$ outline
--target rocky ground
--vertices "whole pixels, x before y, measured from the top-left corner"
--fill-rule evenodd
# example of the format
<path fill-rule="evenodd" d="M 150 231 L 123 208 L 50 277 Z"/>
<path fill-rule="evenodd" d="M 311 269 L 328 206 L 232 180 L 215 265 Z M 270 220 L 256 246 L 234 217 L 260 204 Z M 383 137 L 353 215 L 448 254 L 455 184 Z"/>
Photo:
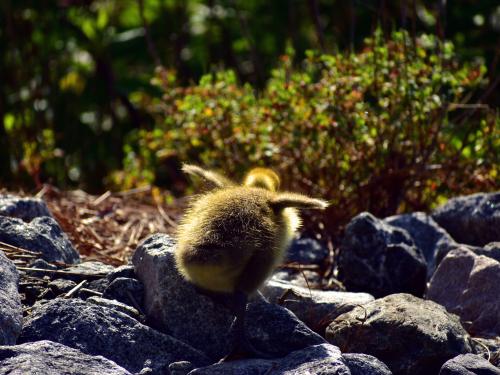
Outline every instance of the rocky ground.
<path fill-rule="evenodd" d="M 82 200 L 79 209 L 71 205 L 55 205 L 48 195 L 45 200 L 0 194 L 0 374 L 363 374 L 482 374 L 500 374 L 500 192 L 455 198 L 431 213 L 415 213 L 380 219 L 368 213 L 357 215 L 347 226 L 335 264 L 328 274 L 336 276 L 327 283 L 317 275 L 332 252 L 311 238 L 296 239 L 290 250 L 288 261 L 302 265 L 278 270 L 247 307 L 246 336 L 267 358 L 248 358 L 215 364 L 228 350 L 229 330 L 233 317 L 228 310 L 180 278 L 173 261 L 175 241 L 169 234 L 175 226 L 177 212 L 167 214 L 161 208 L 125 211 L 112 208 L 118 198 L 107 195 Z M 110 220 L 104 230 L 94 231 L 92 223 Z M 129 264 L 117 266 L 129 257 L 133 253 Z"/>

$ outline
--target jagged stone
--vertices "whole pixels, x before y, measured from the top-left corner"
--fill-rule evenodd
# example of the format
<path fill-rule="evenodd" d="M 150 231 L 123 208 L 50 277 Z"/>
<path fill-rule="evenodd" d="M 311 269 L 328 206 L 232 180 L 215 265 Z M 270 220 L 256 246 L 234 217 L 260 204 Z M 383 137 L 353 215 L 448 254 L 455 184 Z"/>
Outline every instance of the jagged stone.
<path fill-rule="evenodd" d="M 184 280 L 177 270 L 174 259 L 175 240 L 165 234 L 158 234 L 148 238 L 141 243 L 134 254 L 133 259 L 136 274 L 145 286 L 144 308 L 149 321 L 158 329 L 179 339 L 204 352 L 214 360 L 218 360 L 230 351 L 230 327 L 234 318 L 229 311 L 210 297 L 201 293 L 191 284 Z M 246 329 L 247 335 L 256 348 L 275 356 L 283 356 L 294 350 L 325 342 L 322 338 L 311 330 L 288 310 L 256 298 L 247 308 L 247 322 Z"/>
<path fill-rule="evenodd" d="M 427 271 L 426 262 L 420 250 L 414 244 L 410 236 L 405 230 L 389 225 L 370 214 L 365 212 L 353 218 L 347 227 L 341 245 L 338 265 L 339 269 L 339 278 L 344 284 L 348 291 L 359 292 L 366 292 L 378 297 L 400 292 L 410 293 L 422 297 L 425 288 Z"/>
<path fill-rule="evenodd" d="M 426 295 L 428 299 L 432 300 L 446 307 L 448 311 L 458 314 L 466 328 L 472 335 L 500 336 L 500 294 L 499 290 L 500 280 L 500 263 L 492 258 L 476 254 L 465 248 L 450 251 L 442 261 L 431 279 Z"/>

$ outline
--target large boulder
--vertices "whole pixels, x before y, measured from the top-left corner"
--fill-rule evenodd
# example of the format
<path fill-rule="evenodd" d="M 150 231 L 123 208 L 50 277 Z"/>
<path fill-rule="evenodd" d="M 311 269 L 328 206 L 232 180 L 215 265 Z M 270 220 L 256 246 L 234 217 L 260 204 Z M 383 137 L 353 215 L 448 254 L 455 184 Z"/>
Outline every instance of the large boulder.
<path fill-rule="evenodd" d="M 329 342 L 338 346 L 344 352 L 364 353 L 374 356 L 386 364 L 396 374 L 436 374 L 445 361 L 460 354 L 472 352 L 469 336 L 461 325 L 457 316 L 449 313 L 441 306 L 431 301 L 426 301 L 408 294 L 394 294 L 374 301 L 354 309 L 337 317 L 329 326 L 326 331 L 326 337 Z"/>
<path fill-rule="evenodd" d="M 29 222 L 37 217 L 46 216 L 52 216 L 45 202 L 40 199 L 21 197 L 6 194 L 0 194 L 0 215 L 18 218 L 24 221 Z"/>
<path fill-rule="evenodd" d="M 338 265 L 339 269 L 339 278 L 349 291 L 360 292 L 366 292 L 378 297 L 400 292 L 410 293 L 421 297 L 425 289 L 427 269 L 425 259 L 419 249 L 414 244 L 410 236 L 405 230 L 389 225 L 366 212 L 355 217 L 348 225 L 341 245 Z"/>
<path fill-rule="evenodd" d="M 390 225 L 401 228 L 407 231 L 415 244 L 421 251 L 427 263 L 427 278 L 431 277 L 436 267 L 436 256 L 438 252 L 445 252 L 456 245 L 456 243 L 451 236 L 432 219 L 432 217 L 422 212 L 414 212 L 416 213 L 405 214 L 392 216 L 384 219 L 384 222 Z"/>
<path fill-rule="evenodd" d="M 73 246 L 66 235 L 61 229 L 57 222 L 53 218 L 48 216 L 36 217 L 31 222 L 27 223 L 20 219 L 0 215 L 0 241 L 29 250 L 41 253 L 41 256 L 44 260 L 52 262 L 56 261 L 70 264 L 79 262 L 80 258 L 78 253 Z"/>
<path fill-rule="evenodd" d="M 262 289 L 262 293 L 270 302 L 279 304 L 284 307 L 292 311 L 295 315 L 312 329 L 322 335 L 327 324 L 337 316 L 350 310 L 357 306 L 373 301 L 374 297 L 366 293 L 359 293 L 332 291 L 312 290 L 292 284 L 288 282 L 270 279 Z"/>
<path fill-rule="evenodd" d="M 208 358 L 188 345 L 170 336 L 166 335 L 140 323 L 128 315 L 115 309 L 76 299 L 64 299 L 58 298 L 43 304 L 37 304 L 33 307 L 32 312 L 25 320 L 19 343 L 24 343 L 41 340 L 48 340 L 60 343 L 81 351 L 90 355 L 101 355 L 115 362 L 130 372 L 139 372 L 145 368 L 149 368 L 152 374 L 162 374 L 167 372 L 168 366 L 173 362 L 184 360 L 192 362 L 198 367 L 206 365 L 210 362 Z"/>
<path fill-rule="evenodd" d="M 433 276 L 426 294 L 427 298 L 444 306 L 450 311 L 459 315 L 465 327 L 473 335 L 500 336 L 500 263 L 492 258 L 476 254 L 464 247 L 450 252 L 442 261 Z"/>
<path fill-rule="evenodd" d="M 21 331 L 22 317 L 22 309 L 20 296 L 18 292 L 19 275 L 15 266 L 5 255 L 1 250 L 0 252 L 0 345 L 11 345 L 15 344 L 17 338 Z"/>
<path fill-rule="evenodd" d="M 204 352 L 214 360 L 218 360 L 230 350 L 230 327 L 234 317 L 227 309 L 210 297 L 201 293 L 180 275 L 175 264 L 174 257 L 175 241 L 167 234 L 157 234 L 146 239 L 138 247 L 133 257 L 136 275 L 144 285 L 144 309 L 149 321 L 159 330 L 175 337 Z M 275 356 L 283 356 L 294 350 L 325 342 L 322 338 L 308 328 L 288 310 L 256 298 L 247 308 L 246 331 L 249 338 L 255 347 Z"/>
<path fill-rule="evenodd" d="M 188 375 L 210 375 L 227 374 L 250 375 L 288 375 L 311 374 L 351 375 L 350 371 L 341 355 L 340 350 L 335 346 L 327 344 L 320 344 L 295 351 L 283 358 L 272 360 L 258 359 L 240 360 L 217 364 L 191 371 Z"/>
<path fill-rule="evenodd" d="M 438 375 L 474 375 L 472 374 L 481 375 L 500 375 L 500 369 L 494 366 L 484 358 L 477 355 L 471 354 L 463 354 L 465 355 L 460 355 L 446 362 L 442 367 Z"/>
<path fill-rule="evenodd" d="M 83 375 L 105 374 L 108 375 L 132 375 L 132 374 L 112 361 L 100 356 L 94 356 L 86 354 L 79 350 L 71 348 L 61 344 L 45 340 L 13 346 L 0 346 L 0 375 L 31 375 L 60 374 Z"/>
<path fill-rule="evenodd" d="M 432 216 L 437 223 L 442 227 L 458 242 L 472 245 L 481 246 L 496 241 L 500 241 L 500 192 L 494 193 L 480 193 L 451 199 L 445 204 L 434 211 Z"/>

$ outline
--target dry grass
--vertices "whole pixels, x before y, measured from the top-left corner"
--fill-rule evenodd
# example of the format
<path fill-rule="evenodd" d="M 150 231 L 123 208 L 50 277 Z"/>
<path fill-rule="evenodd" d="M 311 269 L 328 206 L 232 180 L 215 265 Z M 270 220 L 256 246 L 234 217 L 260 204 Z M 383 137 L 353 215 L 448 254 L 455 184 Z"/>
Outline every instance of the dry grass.
<path fill-rule="evenodd" d="M 98 197 L 80 190 L 63 192 L 51 186 L 47 185 L 36 195 L 45 201 L 52 213 L 84 260 L 98 260 L 116 266 L 126 263 L 141 240 L 154 233 L 165 233 L 172 234 L 185 205 L 185 200 L 179 199 L 171 206 L 155 204 L 148 189 L 141 189 L 115 193 L 107 192 Z"/>

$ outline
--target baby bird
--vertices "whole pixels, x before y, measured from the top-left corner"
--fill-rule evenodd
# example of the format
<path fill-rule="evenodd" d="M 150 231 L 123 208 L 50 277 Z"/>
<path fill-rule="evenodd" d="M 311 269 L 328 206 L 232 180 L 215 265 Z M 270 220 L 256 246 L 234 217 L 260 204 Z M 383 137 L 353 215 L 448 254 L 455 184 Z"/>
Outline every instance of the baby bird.
<path fill-rule="evenodd" d="M 235 333 L 235 343 L 233 352 L 257 352 L 244 337 L 244 320 L 247 298 L 262 285 L 274 269 L 282 260 L 295 232 L 300 225 L 297 209 L 324 209 L 328 205 L 325 201 L 294 193 L 278 191 L 280 180 L 276 173 L 269 169 L 263 168 L 252 169 L 244 178 L 242 185 L 238 185 L 225 177 L 193 165 L 183 165 L 183 171 L 189 174 L 196 175 L 214 184 L 216 188 L 194 200 L 179 225 L 177 235 L 178 244 L 174 255 L 179 272 L 189 281 L 199 288 L 212 293 L 230 295 L 234 298 L 233 310 L 236 316 L 232 329 Z"/>

